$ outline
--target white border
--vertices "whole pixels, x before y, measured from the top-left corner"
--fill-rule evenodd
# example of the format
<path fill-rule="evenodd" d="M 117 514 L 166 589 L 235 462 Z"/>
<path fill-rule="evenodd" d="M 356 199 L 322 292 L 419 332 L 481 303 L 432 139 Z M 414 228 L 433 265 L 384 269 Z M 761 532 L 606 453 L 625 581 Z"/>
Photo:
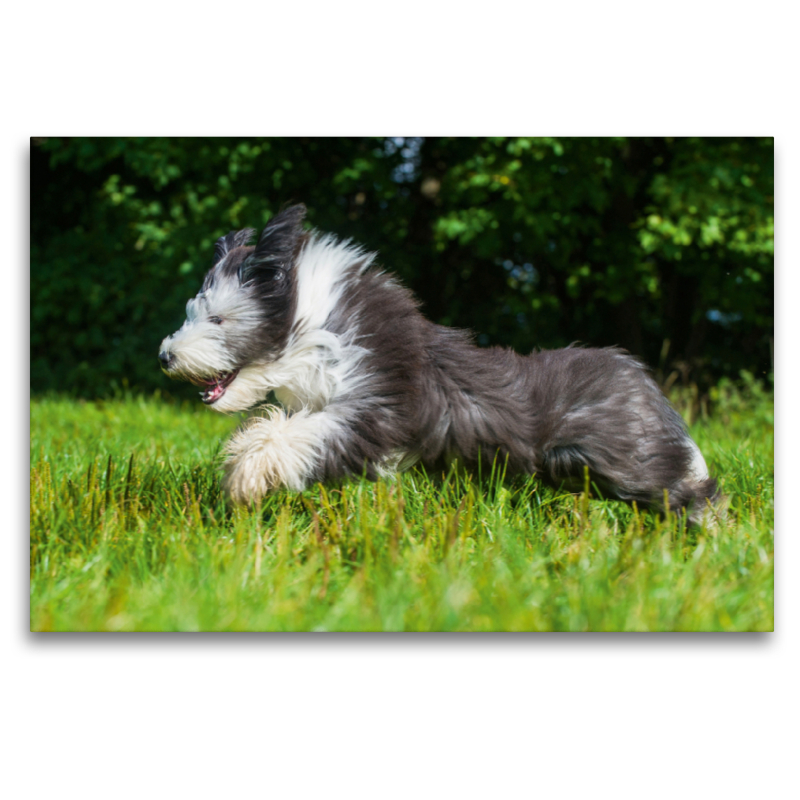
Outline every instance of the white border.
<path fill-rule="evenodd" d="M 7 797 L 220 797 L 338 795 L 352 797 L 582 795 L 641 798 L 785 796 L 796 751 L 798 645 L 797 584 L 790 576 L 798 542 L 782 499 L 799 477 L 790 454 L 798 440 L 789 370 L 797 316 L 788 305 L 798 298 L 798 239 L 790 234 L 797 211 L 796 27 L 782 3 L 682 2 L 646 7 L 639 3 L 422 3 L 415 1 L 388 7 L 373 3 L 237 4 L 226 8 L 149 1 L 117 6 L 97 2 L 18 4 L 5 14 L 2 218 L 12 230 L 3 340 L 13 361 L 5 383 L 13 406 L 4 424 L 18 451 L 4 466 L 3 485 L 12 514 L 3 539 L 3 746 Z M 776 634 L 724 636 L 579 636 L 143 637 L 33 636 L 27 631 L 27 404 L 28 136 L 50 134 L 231 134 L 489 134 L 494 133 L 776 135 L 778 231 L 778 558 Z"/>

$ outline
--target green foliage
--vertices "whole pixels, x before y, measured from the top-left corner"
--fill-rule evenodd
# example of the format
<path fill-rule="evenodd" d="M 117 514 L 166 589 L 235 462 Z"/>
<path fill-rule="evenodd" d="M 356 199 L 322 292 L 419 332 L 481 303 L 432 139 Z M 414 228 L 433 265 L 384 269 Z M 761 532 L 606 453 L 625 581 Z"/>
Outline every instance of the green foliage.
<path fill-rule="evenodd" d="M 268 498 L 259 512 L 227 509 L 219 490 L 218 447 L 237 422 L 199 406 L 131 398 L 99 403 L 47 398 L 32 402 L 31 483 L 31 629 L 36 630 L 767 630 L 773 629 L 774 472 L 771 394 L 752 381 L 742 389 L 728 382 L 716 389 L 716 407 L 693 426 L 693 433 L 731 500 L 727 526 L 688 532 L 674 516 L 664 521 L 619 504 L 544 489 L 535 479 L 504 483 L 498 474 L 427 476 L 418 470 L 377 484 L 357 481 L 336 489 L 317 486 L 303 493 L 280 492 Z M 681 404 L 688 415 L 693 404 L 687 395 Z"/>
<path fill-rule="evenodd" d="M 475 139 L 198 139 L 132 138 L 36 140 L 31 155 L 31 379 L 33 391 L 56 390 L 90 397 L 108 396 L 128 385 L 190 397 L 191 390 L 168 383 L 155 366 L 159 341 L 180 324 L 186 299 L 196 292 L 218 236 L 242 226 L 260 227 L 286 201 L 305 201 L 311 223 L 379 250 L 381 263 L 401 276 L 423 300 L 425 312 L 438 322 L 474 329 L 482 344 L 503 343 L 524 351 L 582 341 L 592 345 L 622 344 L 662 370 L 707 385 L 745 369 L 761 377 L 770 370 L 773 304 L 773 144 L 771 139 L 569 138 L 526 137 Z"/>

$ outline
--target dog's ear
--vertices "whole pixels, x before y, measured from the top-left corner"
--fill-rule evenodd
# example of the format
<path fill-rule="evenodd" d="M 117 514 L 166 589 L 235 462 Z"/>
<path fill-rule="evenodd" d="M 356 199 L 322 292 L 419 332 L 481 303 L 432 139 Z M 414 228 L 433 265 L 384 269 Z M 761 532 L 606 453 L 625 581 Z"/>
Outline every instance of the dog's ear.
<path fill-rule="evenodd" d="M 246 228 L 238 231 L 232 231 L 224 236 L 219 238 L 215 244 L 214 254 L 212 266 L 216 266 L 230 251 L 238 247 L 247 245 L 255 234 L 255 229 Z"/>
<path fill-rule="evenodd" d="M 254 252 L 243 262 L 239 269 L 240 283 L 246 283 L 253 280 L 267 282 L 278 278 L 291 269 L 303 232 L 302 224 L 306 214 L 306 207 L 302 203 L 287 208 L 276 215 L 264 228 Z"/>

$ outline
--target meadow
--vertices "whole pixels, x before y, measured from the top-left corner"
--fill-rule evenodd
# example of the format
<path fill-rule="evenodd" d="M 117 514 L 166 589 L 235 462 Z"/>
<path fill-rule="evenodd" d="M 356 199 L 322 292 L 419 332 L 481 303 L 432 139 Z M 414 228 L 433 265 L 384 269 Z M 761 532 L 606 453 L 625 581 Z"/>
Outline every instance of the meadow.
<path fill-rule="evenodd" d="M 180 404 L 152 396 L 89 402 L 50 395 L 31 401 L 30 624 L 32 631 L 768 631 L 773 629 L 774 531 L 774 430 L 772 393 L 745 374 L 740 383 L 723 382 L 702 404 L 687 390 L 672 395 L 730 501 L 726 524 L 688 530 L 679 515 L 663 517 L 599 497 L 590 482 L 580 496 L 545 488 L 536 478 L 504 480 L 500 465 L 488 474 L 428 475 L 418 469 L 374 484 L 360 479 L 340 487 L 315 486 L 304 492 L 276 492 L 256 510 L 230 509 L 220 491 L 220 444 L 240 421 L 195 404 Z"/>

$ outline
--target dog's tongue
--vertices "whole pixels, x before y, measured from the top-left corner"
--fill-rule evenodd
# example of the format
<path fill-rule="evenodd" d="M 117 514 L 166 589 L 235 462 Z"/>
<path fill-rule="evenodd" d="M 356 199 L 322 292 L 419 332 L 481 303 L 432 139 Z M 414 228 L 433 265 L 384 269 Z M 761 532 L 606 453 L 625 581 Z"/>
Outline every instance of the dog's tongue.
<path fill-rule="evenodd" d="M 217 384 L 204 391 L 202 398 L 204 403 L 212 403 L 219 399 L 225 391 L 225 386 L 221 384 Z"/>
<path fill-rule="evenodd" d="M 202 401 L 207 404 L 212 404 L 216 401 L 223 395 L 230 384 L 238 374 L 239 370 L 236 369 L 230 372 L 221 374 L 211 381 L 206 381 L 208 388 L 202 394 Z"/>

